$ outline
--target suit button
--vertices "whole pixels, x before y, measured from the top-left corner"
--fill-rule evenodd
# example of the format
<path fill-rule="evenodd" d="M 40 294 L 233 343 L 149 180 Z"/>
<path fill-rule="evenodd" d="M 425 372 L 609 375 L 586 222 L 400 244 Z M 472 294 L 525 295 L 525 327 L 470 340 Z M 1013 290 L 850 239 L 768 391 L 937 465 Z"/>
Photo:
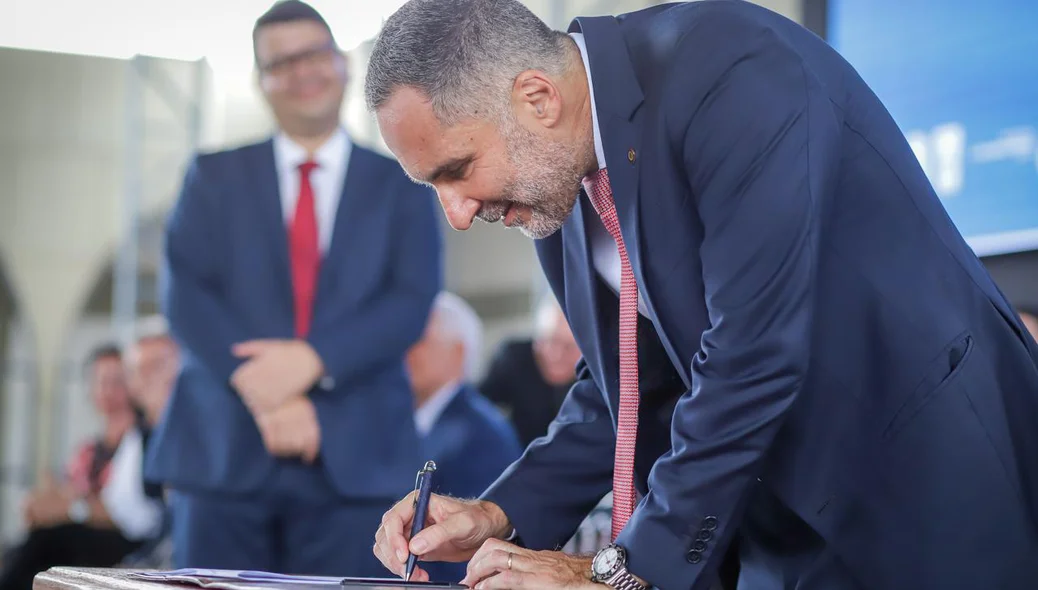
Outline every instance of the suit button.
<path fill-rule="evenodd" d="M 707 542 L 700 540 L 696 540 L 693 544 L 693 551 L 701 552 L 705 550 L 707 546 Z"/>
<path fill-rule="evenodd" d="M 637 154 L 636 156 L 636 152 L 632 147 L 628 152 L 628 158 L 629 162 L 634 163 L 636 160 Z"/>
<path fill-rule="evenodd" d="M 713 536 L 712 532 L 707 530 L 700 530 L 697 535 L 697 539 L 704 541 L 710 541 Z"/>
<path fill-rule="evenodd" d="M 692 550 L 687 553 L 686 560 L 691 564 L 696 564 L 700 562 L 702 558 L 701 552 L 694 550 Z"/>
<path fill-rule="evenodd" d="M 703 521 L 702 528 L 708 531 L 716 530 L 718 522 L 717 518 L 713 516 L 707 516 Z"/>

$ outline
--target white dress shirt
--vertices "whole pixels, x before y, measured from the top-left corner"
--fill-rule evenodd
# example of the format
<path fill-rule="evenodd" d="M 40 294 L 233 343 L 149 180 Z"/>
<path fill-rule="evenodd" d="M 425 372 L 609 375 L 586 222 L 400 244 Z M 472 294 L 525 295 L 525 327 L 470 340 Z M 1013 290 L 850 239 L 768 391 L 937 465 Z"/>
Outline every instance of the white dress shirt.
<path fill-rule="evenodd" d="M 133 427 L 122 438 L 110 462 L 110 473 L 108 482 L 100 493 L 100 499 L 111 520 L 125 537 L 132 541 L 146 540 L 157 535 L 162 525 L 164 506 L 160 500 L 149 497 L 144 493 L 143 466 L 143 439 L 139 429 Z"/>
<path fill-rule="evenodd" d="M 621 261 L 616 243 L 596 213 L 588 228 L 590 236 L 592 261 L 595 269 L 614 293 L 619 297 L 621 278 Z M 599 169 L 606 168 L 606 160 L 600 130 L 594 91 L 586 45 L 582 33 L 570 33 L 580 51 L 587 78 L 592 112 L 594 145 Z M 640 314 L 647 317 L 648 315 L 639 287 L 638 307 Z"/>
<path fill-rule="evenodd" d="M 313 159 L 318 165 L 310 174 L 311 185 L 314 193 L 314 202 L 320 251 L 326 253 L 331 243 L 338 205 L 342 195 L 352 145 L 346 132 L 341 126 L 315 153 Z M 300 171 L 298 167 L 308 159 L 307 151 L 283 133 L 279 133 L 272 139 L 283 215 L 287 227 L 292 223 L 300 189 Z"/>
<path fill-rule="evenodd" d="M 421 438 L 427 436 L 434 426 L 445 409 L 461 390 L 461 384 L 457 382 L 451 382 L 442 387 L 415 411 L 414 418 L 417 432 Z"/>

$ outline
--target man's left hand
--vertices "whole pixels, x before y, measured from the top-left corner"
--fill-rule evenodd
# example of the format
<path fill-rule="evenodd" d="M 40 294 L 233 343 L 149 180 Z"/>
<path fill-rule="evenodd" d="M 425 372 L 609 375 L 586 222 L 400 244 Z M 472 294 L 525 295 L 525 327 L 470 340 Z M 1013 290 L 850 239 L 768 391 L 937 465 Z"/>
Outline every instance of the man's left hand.
<path fill-rule="evenodd" d="M 276 410 L 257 416 L 257 421 L 266 449 L 273 455 L 283 457 L 299 457 L 311 464 L 319 454 L 321 434 L 315 408 L 309 397 L 303 396 L 288 401 Z"/>
<path fill-rule="evenodd" d="M 524 590 L 605 590 L 607 586 L 590 582 L 592 558 L 575 556 L 556 551 L 531 551 L 497 539 L 490 539 L 474 554 L 468 565 L 466 578 L 460 583 L 476 590 L 493 589 Z"/>
<path fill-rule="evenodd" d="M 233 352 L 238 358 L 248 358 L 231 376 L 231 382 L 254 416 L 275 410 L 292 398 L 303 396 L 323 374 L 323 364 L 319 356 L 307 342 L 300 340 L 253 340 L 234 345 Z"/>

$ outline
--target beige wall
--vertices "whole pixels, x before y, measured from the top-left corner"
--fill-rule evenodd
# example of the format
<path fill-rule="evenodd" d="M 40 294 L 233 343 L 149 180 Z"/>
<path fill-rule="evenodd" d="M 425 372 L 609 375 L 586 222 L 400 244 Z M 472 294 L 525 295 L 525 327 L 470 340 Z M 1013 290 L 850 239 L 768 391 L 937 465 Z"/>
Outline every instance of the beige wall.
<path fill-rule="evenodd" d="M 82 317 L 85 302 L 103 269 L 108 268 L 123 234 L 126 149 L 127 61 L 0 49 L 0 254 L 0 262 L 18 304 L 17 320 L 9 325 L 8 371 L 4 374 L 0 444 L 1 470 L 53 467 L 63 463 L 73 443 L 96 427 L 95 419 L 72 411 L 85 410 L 77 372 L 88 349 L 109 334 L 108 317 Z M 481 225 L 466 233 L 452 232 L 445 224 L 447 286 L 478 303 L 488 316 L 488 346 L 529 325 L 527 303 L 541 282 L 531 243 L 518 233 Z M 142 139 L 142 218 L 161 219 L 175 196 L 189 148 L 183 101 L 170 103 L 151 83 L 143 94 L 147 122 Z M 202 99 L 205 115 L 200 144 L 209 150 L 258 138 L 270 133 L 271 121 L 257 94 L 251 73 L 213 70 Z M 532 9 L 558 29 L 566 26 L 573 15 L 621 12 L 656 3 L 648 0 L 527 0 Z M 364 53 L 363 47 L 352 56 L 353 79 L 345 119 L 358 142 L 382 148 L 360 98 Z M 18 525 L 16 505 L 25 485 L 6 476 L 0 495 L 1 534 L 9 538 Z M 192 96 L 196 64 L 168 61 L 156 64 L 161 76 L 179 95 Z M 761 4 L 799 19 L 799 0 L 760 0 Z"/>
<path fill-rule="evenodd" d="M 38 420 L 37 466 L 51 457 L 53 387 L 64 365 L 63 358 L 71 328 L 76 325 L 85 297 L 116 246 L 123 226 L 122 204 L 125 191 L 127 76 L 129 62 L 7 49 L 0 51 L 0 166 L 0 255 L 16 300 L 24 336 L 12 341 L 12 355 L 28 352 L 37 373 L 34 382 L 38 417 L 20 416 L 26 425 Z M 182 121 L 154 92 L 145 92 L 139 98 L 146 111 L 139 151 L 144 189 L 140 197 L 141 209 L 152 214 L 167 208 L 187 146 Z M 186 84 L 194 70 L 193 64 L 166 62 L 155 67 L 175 84 Z"/>

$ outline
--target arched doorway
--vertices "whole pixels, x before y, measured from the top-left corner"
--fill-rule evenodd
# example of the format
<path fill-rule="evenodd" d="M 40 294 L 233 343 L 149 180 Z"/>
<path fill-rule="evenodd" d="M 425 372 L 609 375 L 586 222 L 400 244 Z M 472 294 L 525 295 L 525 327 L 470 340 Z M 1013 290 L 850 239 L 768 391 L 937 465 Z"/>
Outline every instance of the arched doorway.
<path fill-rule="evenodd" d="M 81 442 L 98 432 L 101 426 L 100 417 L 96 414 L 83 373 L 88 354 L 101 344 L 127 345 L 119 341 L 120 335 L 116 329 L 113 317 L 113 303 L 116 286 L 116 267 L 119 245 L 99 267 L 85 298 L 77 318 L 70 326 L 61 355 L 60 370 L 55 388 L 52 419 L 52 440 L 49 462 L 55 466 L 64 465 Z M 137 251 L 136 313 L 138 317 L 158 313 L 158 280 L 165 215 L 143 219 L 139 229 Z"/>

